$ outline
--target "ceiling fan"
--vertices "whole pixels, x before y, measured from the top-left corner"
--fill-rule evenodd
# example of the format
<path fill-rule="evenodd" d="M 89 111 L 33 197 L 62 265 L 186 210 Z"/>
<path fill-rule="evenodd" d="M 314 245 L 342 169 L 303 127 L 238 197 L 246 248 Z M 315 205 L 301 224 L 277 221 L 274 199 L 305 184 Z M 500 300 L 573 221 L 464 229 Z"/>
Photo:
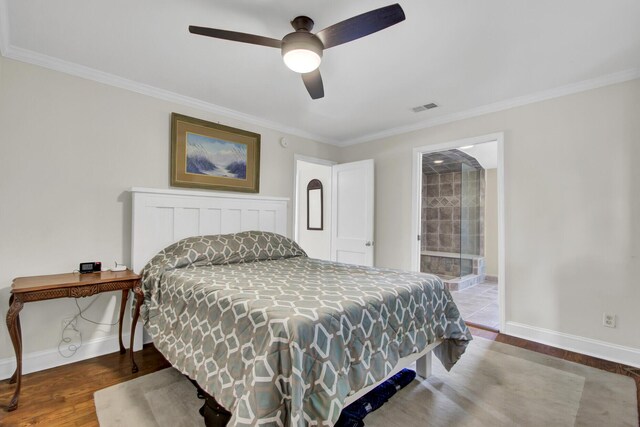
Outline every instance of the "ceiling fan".
<path fill-rule="evenodd" d="M 284 62 L 292 70 L 301 74 L 303 82 L 312 99 L 322 98 L 324 94 L 323 82 L 318 68 L 322 58 L 323 50 L 355 40 L 376 32 L 398 23 L 405 19 L 404 11 L 398 3 L 358 15 L 328 27 L 314 34 L 311 31 L 315 22 L 307 16 L 299 16 L 290 21 L 295 31 L 284 36 L 282 40 L 250 34 L 232 31 L 196 26 L 189 26 L 190 33 L 211 37 L 253 44 L 281 49 Z"/>

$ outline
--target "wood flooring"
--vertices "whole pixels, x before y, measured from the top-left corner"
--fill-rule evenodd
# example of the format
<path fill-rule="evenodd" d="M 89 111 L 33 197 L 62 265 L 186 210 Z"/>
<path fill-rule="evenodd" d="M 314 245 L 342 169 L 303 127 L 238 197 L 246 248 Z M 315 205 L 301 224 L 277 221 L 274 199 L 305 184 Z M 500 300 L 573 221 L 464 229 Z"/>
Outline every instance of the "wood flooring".
<path fill-rule="evenodd" d="M 24 376 L 19 408 L 15 411 L 7 413 L 6 408 L 15 387 L 8 384 L 8 380 L 0 381 L 0 427 L 27 426 L 98 426 L 93 399 L 94 392 L 103 388 L 163 369 L 171 366 L 152 345 L 146 345 L 142 351 L 136 353 L 136 361 L 140 369 L 138 373 L 132 374 L 128 356 L 115 353 L 43 371 L 30 374 Z M 636 382 L 636 392 L 640 403 L 640 369 L 635 368 L 575 353 L 478 328 L 471 327 L 473 335 L 557 357 L 566 360 L 624 375 L 634 378 Z"/>
<path fill-rule="evenodd" d="M 171 366 L 152 345 L 147 345 L 140 351 L 135 353 L 135 359 L 139 369 L 138 373 L 132 375 L 129 354 L 122 355 L 118 352 L 30 374 L 23 376 L 22 387 L 18 409 L 12 412 L 6 412 L 6 408 L 14 392 L 14 385 L 9 385 L 7 380 L 0 381 L 0 427 L 25 426 L 99 426 L 92 397 L 95 391 L 163 369 Z"/>

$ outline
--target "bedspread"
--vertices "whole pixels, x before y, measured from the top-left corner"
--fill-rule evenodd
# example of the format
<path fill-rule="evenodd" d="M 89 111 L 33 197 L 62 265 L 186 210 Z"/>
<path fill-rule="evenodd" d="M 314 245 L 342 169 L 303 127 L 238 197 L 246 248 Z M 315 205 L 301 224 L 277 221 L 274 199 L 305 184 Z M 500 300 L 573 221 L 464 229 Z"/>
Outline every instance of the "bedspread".
<path fill-rule="evenodd" d="M 198 382 L 201 387 L 232 413 L 231 425 L 334 425 L 348 395 L 386 377 L 400 358 L 422 350 L 436 339 L 445 339 L 435 350 L 436 355 L 449 370 L 462 354 L 471 336 L 450 295 L 439 278 L 425 274 L 341 264 L 308 258 L 293 241 L 271 233 L 249 232 L 223 236 L 207 236 L 185 239 L 160 252 L 143 270 L 143 289 L 145 294 L 142 317 L 155 345 L 174 367 Z"/>

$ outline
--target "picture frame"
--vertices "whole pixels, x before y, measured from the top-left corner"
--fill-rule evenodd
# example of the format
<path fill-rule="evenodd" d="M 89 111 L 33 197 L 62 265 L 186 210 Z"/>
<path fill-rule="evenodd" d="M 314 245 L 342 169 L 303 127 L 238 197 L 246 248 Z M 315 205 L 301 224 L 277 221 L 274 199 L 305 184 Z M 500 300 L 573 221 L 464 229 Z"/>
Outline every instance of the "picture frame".
<path fill-rule="evenodd" d="M 191 117 L 172 112 L 171 119 L 171 160 L 170 185 L 173 186 L 228 191 L 258 193 L 260 178 L 260 134 L 255 133 Z"/>

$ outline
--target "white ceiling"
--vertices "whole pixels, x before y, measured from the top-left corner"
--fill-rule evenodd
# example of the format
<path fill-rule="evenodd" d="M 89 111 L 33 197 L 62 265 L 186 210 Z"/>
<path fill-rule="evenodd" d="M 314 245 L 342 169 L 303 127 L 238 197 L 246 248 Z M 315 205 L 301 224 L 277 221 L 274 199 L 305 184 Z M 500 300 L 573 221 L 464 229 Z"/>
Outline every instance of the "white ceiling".
<path fill-rule="evenodd" d="M 189 24 L 253 33 L 279 39 L 292 30 L 288 21 L 302 13 L 316 20 L 315 31 L 366 11 L 391 4 L 393 0 L 348 1 L 288 0 L 181 0 L 94 1 L 62 0 L 0 0 L 0 34 L 6 56 L 63 69 L 130 88 L 140 83 L 140 91 L 158 89 L 226 113 L 323 141 L 344 145 L 556 95 L 640 76 L 640 1 L 636 0 L 528 0 L 399 0 L 407 16 L 406 21 L 365 38 L 325 51 L 321 68 L 326 92 L 323 99 L 311 100 L 299 76 L 284 66 L 279 50 L 192 35 L 186 30 Z M 440 108 L 413 114 L 411 107 L 435 101 Z"/>

